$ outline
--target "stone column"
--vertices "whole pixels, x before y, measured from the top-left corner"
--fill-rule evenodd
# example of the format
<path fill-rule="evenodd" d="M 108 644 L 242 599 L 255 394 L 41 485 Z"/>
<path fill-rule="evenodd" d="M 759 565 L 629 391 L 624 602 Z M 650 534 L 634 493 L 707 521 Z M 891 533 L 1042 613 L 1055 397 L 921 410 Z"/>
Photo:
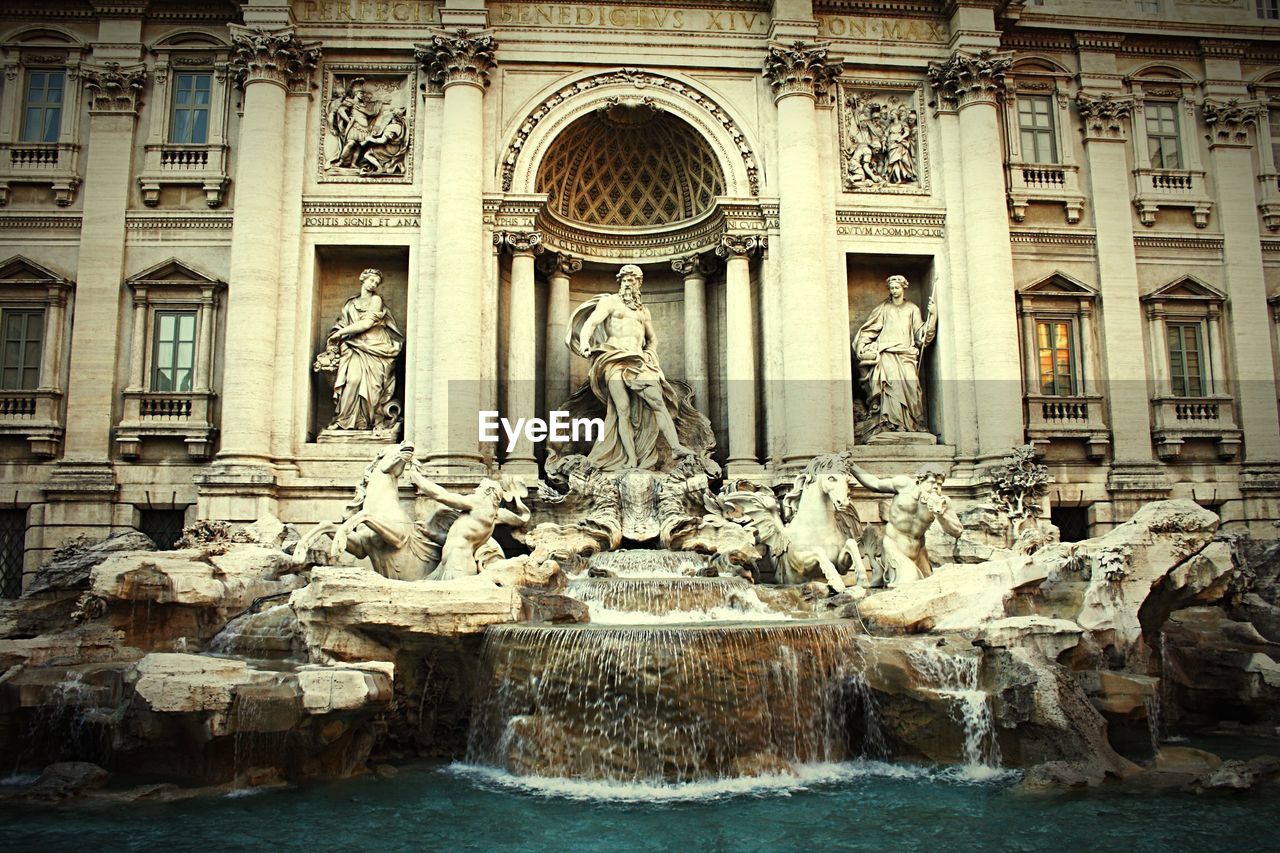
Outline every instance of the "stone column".
<path fill-rule="evenodd" d="M 131 332 L 131 349 L 128 391 L 141 391 L 145 389 L 144 367 L 146 348 L 147 291 L 145 287 L 136 287 L 133 292 Z"/>
<path fill-rule="evenodd" d="M 570 300 L 569 289 L 571 276 L 582 270 L 583 262 L 579 259 L 563 253 L 544 254 L 540 263 L 549 280 L 545 346 L 545 380 L 544 403 L 547 410 L 557 409 L 567 400 L 573 390 L 570 386 L 570 351 L 565 344 L 570 316 Z"/>
<path fill-rule="evenodd" d="M 517 418 L 530 419 L 536 416 L 536 334 L 535 311 L 535 256 L 543 251 L 541 234 L 536 233 L 495 232 L 492 243 L 500 250 L 511 252 L 510 298 L 508 314 L 507 359 L 505 374 L 505 417 L 515 423 Z M 507 454 L 503 467 L 503 472 L 536 478 L 537 464 L 532 443 L 522 432 L 513 451 Z"/>
<path fill-rule="evenodd" d="M 443 88 L 442 132 L 436 225 L 436 281 L 453 280 L 453 286 L 436 286 L 432 303 L 432 329 L 437 331 L 428 342 L 431 404 L 425 433 L 429 445 L 418 452 L 440 474 L 475 475 L 484 464 L 478 445 L 477 413 L 481 410 L 484 354 L 482 321 L 481 272 L 485 264 L 482 207 L 483 98 L 497 45 L 491 34 L 460 29 L 434 34 L 429 44 L 416 45 L 416 56 L 430 80 Z"/>
<path fill-rule="evenodd" d="M 1255 190 L 1256 185 L 1249 133 L 1250 128 L 1267 119 L 1263 103 L 1207 100 L 1203 106 L 1205 121 L 1210 129 L 1210 155 L 1216 194 L 1216 211 L 1224 239 L 1224 267 L 1230 314 L 1229 332 L 1235 357 L 1233 376 L 1239 410 L 1239 424 L 1244 433 L 1244 464 L 1248 465 L 1280 466 L 1280 423 L 1276 403 L 1276 382 L 1270 350 L 1261 343 L 1271 338 Z M 1214 351 L 1214 359 L 1220 358 L 1219 351 Z"/>
<path fill-rule="evenodd" d="M 45 339 L 42 347 L 40 390 L 62 391 L 62 360 L 64 348 L 64 337 L 65 315 L 69 283 L 58 282 L 48 285 L 48 305 L 45 326 Z"/>
<path fill-rule="evenodd" d="M 726 477 L 753 476 L 761 473 L 756 447 L 757 427 L 756 353 L 754 343 L 754 322 L 750 275 L 750 257 L 765 250 L 766 238 L 758 235 L 737 235 L 725 234 L 715 252 L 726 260 L 726 367 L 728 430 Z"/>
<path fill-rule="evenodd" d="M 317 47 L 300 42 L 291 29 L 268 30 L 231 25 L 233 49 L 232 70 L 245 90 L 235 180 L 235 218 L 232 232 L 223 389 L 222 446 L 217 458 L 223 472 L 242 466 L 260 470 L 270 462 L 277 351 L 273 345 L 278 319 L 279 258 L 282 227 L 283 170 L 279 159 L 286 143 L 285 128 L 286 96 L 290 87 L 308 79 L 321 53 Z"/>
<path fill-rule="evenodd" d="M 833 335 L 827 313 L 829 302 L 823 233 L 824 222 L 815 111 L 817 92 L 832 84 L 843 65 L 829 60 L 826 44 L 796 42 L 789 44 L 770 42 L 763 72 L 773 88 L 777 112 L 778 144 L 779 240 L 781 244 L 781 319 L 785 420 L 785 445 L 781 457 L 784 466 L 799 467 L 815 456 L 834 449 L 831 431 L 835 391 L 840 386 L 830 368 L 835 361 L 829 348 L 843 345 L 847 335 Z"/>
<path fill-rule="evenodd" d="M 694 254 L 671 261 L 671 268 L 684 277 L 683 325 L 684 335 L 684 367 L 685 379 L 694 390 L 696 408 L 710 419 L 709 392 L 707 377 L 707 362 L 706 283 L 707 268 L 705 260 L 701 255 Z"/>
<path fill-rule="evenodd" d="M 198 318 L 199 332 L 194 392 L 198 394 L 208 393 L 211 389 L 211 376 L 213 360 L 213 345 L 216 298 L 216 291 L 210 287 L 202 291 Z"/>
<path fill-rule="evenodd" d="M 960 148 L 958 161 L 965 212 L 963 224 L 969 304 L 971 314 L 977 402 L 978 450 L 979 458 L 996 459 L 1024 440 L 1023 418 L 1010 415 L 1022 411 L 1022 383 L 1006 203 L 1003 146 L 1000 134 L 997 100 L 1004 87 L 1004 76 L 1011 64 L 1011 55 L 982 51 L 976 54 L 958 52 L 942 64 L 931 64 L 927 73 L 940 107 L 957 110 Z M 951 311 L 945 290 L 936 296 L 939 311 Z"/>
<path fill-rule="evenodd" d="M 124 212 L 128 206 L 130 175 L 138 101 L 146 80 L 144 67 L 125 68 L 115 61 L 99 66 L 85 66 L 82 71 L 89 98 L 89 141 L 85 148 L 85 174 L 82 228 L 76 283 L 75 319 L 72 325 L 63 466 L 80 468 L 82 474 L 100 480 L 105 488 L 112 489 L 112 474 L 108 463 L 115 392 L 118 338 L 115 332 L 120 315 L 125 243 Z M 90 467 L 98 470 L 90 476 L 86 473 Z"/>

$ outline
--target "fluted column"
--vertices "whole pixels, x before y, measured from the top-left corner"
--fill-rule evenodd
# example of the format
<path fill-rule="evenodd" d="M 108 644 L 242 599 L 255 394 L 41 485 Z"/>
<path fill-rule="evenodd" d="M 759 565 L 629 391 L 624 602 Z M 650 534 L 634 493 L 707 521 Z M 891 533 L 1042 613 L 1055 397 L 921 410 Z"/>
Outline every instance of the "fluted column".
<path fill-rule="evenodd" d="M 1125 130 L 1133 106 L 1127 99 L 1081 93 L 1076 101 L 1082 118 L 1090 176 L 1090 199 L 1094 211 L 1101 310 L 1102 344 L 1106 370 L 1105 385 L 1112 438 L 1113 467 L 1153 464 L 1149 395 L 1147 389 L 1147 357 L 1143 350 L 1142 310 L 1134 295 L 1139 291 L 1132 227 L 1132 210 L 1128 192 L 1116 192 L 1117 187 L 1128 187 L 1130 178 L 1126 157 L 1127 136 Z M 1164 348 L 1162 324 L 1153 331 L 1153 345 Z M 1151 354 L 1161 372 L 1167 362 L 1160 359 L 1154 347 Z"/>
<path fill-rule="evenodd" d="M 544 396 L 545 408 L 550 410 L 559 408 L 568 398 L 572 392 L 570 385 L 570 352 L 565 343 L 568 332 L 570 313 L 570 301 L 569 290 L 571 277 L 582 269 L 583 262 L 579 259 L 563 253 L 543 254 L 541 261 L 543 270 L 548 276 L 549 286 L 546 325 L 545 350 L 545 387 Z"/>
<path fill-rule="evenodd" d="M 957 110 L 960 139 L 959 168 L 964 199 L 964 240 L 977 390 L 978 452 L 981 457 L 996 457 L 1023 441 L 1023 419 L 1009 415 L 1021 411 L 1021 378 L 1016 317 L 1012 297 L 1014 290 L 1002 164 L 1004 160 L 997 104 L 1011 60 L 1010 56 L 983 51 L 976 54 L 958 52 L 944 63 L 929 65 L 928 76 L 940 107 Z M 945 290 L 937 295 L 939 311 L 951 311 Z"/>
<path fill-rule="evenodd" d="M 448 330 L 448 334 L 434 334 L 428 344 L 432 374 L 427 447 L 418 451 L 440 473 L 474 474 L 484 463 L 478 447 L 477 418 L 482 402 L 483 348 L 481 271 L 485 265 L 482 208 L 483 99 L 497 44 L 489 33 L 460 29 L 434 34 L 429 44 L 416 45 L 416 55 L 430 79 L 443 88 L 442 131 L 436 226 L 436 282 L 449 281 L 449 286 L 436 285 L 432 308 L 432 329 Z"/>
<path fill-rule="evenodd" d="M 138 287 L 133 290 L 131 333 L 131 350 L 129 380 L 126 391 L 144 391 L 144 367 L 146 347 L 146 338 L 147 292 L 145 287 Z"/>
<path fill-rule="evenodd" d="M 781 256 L 781 320 L 785 419 L 783 465 L 799 466 L 814 456 L 835 449 L 831 428 L 837 377 L 831 375 L 832 355 L 829 348 L 842 344 L 847 335 L 834 335 L 828 314 L 828 277 L 824 262 L 823 218 L 815 110 L 816 94 L 831 84 L 842 68 L 841 63 L 828 60 L 828 45 L 802 42 L 785 43 L 770 43 L 763 72 L 773 88 L 777 111 L 778 145 L 777 179 L 780 207 L 779 234 Z"/>
<path fill-rule="evenodd" d="M 696 408 L 710 418 L 709 393 L 707 377 L 706 259 L 696 253 L 671 261 L 672 269 L 683 276 L 684 284 L 683 318 L 684 340 L 684 367 L 685 379 L 694 390 Z"/>
<path fill-rule="evenodd" d="M 121 308 L 121 284 L 123 276 L 125 235 L 123 212 L 127 207 L 137 111 L 146 76 L 142 66 L 124 67 L 114 61 L 81 69 L 89 97 L 89 142 L 85 149 L 85 176 L 81 238 L 76 280 L 75 318 L 72 325 L 63 464 L 106 466 L 109 454 L 119 337 L 114 333 Z M 110 481 L 109 469 L 100 475 Z"/>
<path fill-rule="evenodd" d="M 750 276 L 750 257 L 764 250 L 766 244 L 764 236 L 725 234 L 715 252 L 726 261 L 726 372 L 728 427 L 727 477 L 749 476 L 760 472 L 756 449 L 757 423 L 756 354 L 755 350 L 753 305 Z"/>
<path fill-rule="evenodd" d="M 232 26 L 232 68 L 244 91 L 235 183 L 237 188 L 231 246 L 226 339 L 227 364 L 223 381 L 222 448 L 217 458 L 220 463 L 258 466 L 269 462 L 277 353 L 273 343 L 278 318 L 279 250 L 282 228 L 283 171 L 278 157 L 285 146 L 285 104 L 288 90 L 308 79 L 321 53 L 316 46 L 300 42 L 291 29 L 269 30 Z"/>
<path fill-rule="evenodd" d="M 1216 213 L 1224 238 L 1224 269 L 1230 308 L 1230 334 L 1235 357 L 1234 382 L 1239 410 L 1239 424 L 1245 434 L 1244 464 L 1280 465 L 1280 421 L 1276 405 L 1276 382 L 1271 354 L 1261 342 L 1269 340 L 1267 294 L 1263 269 L 1250 132 L 1267 114 L 1261 102 L 1206 101 L 1203 107 L 1206 124 L 1210 127 L 1210 154 L 1216 193 Z M 1214 359 L 1222 357 L 1215 350 Z"/>
<path fill-rule="evenodd" d="M 505 386 L 506 394 L 504 416 L 514 423 L 520 418 L 528 420 L 536 416 L 536 333 L 535 310 L 535 256 L 543 251 L 541 233 L 496 232 L 493 237 L 494 247 L 511 252 L 511 265 Z M 503 467 L 504 472 L 536 477 L 537 465 L 532 443 L 522 431 L 514 449 L 507 454 Z"/>

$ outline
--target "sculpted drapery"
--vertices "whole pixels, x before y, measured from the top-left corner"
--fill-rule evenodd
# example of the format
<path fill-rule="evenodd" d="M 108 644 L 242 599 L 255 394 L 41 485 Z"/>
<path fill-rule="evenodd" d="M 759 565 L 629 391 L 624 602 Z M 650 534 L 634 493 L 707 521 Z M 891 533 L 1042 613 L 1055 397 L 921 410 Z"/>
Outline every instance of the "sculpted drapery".
<path fill-rule="evenodd" d="M 924 411 L 924 396 L 919 373 L 919 364 L 923 348 L 933 341 L 936 333 L 936 315 L 934 301 L 930 298 L 928 319 L 923 319 L 918 306 L 905 300 L 906 278 L 892 275 L 887 281 L 890 297 L 875 307 L 868 318 L 857 331 L 853 345 L 867 402 L 867 417 L 858 427 L 859 440 L 863 441 L 881 432 L 927 432 Z"/>
<path fill-rule="evenodd" d="M 330 428 L 346 430 L 383 430 L 393 428 L 397 420 L 390 408 L 396 386 L 394 367 L 403 347 L 403 336 L 377 290 L 383 277 L 377 269 L 367 269 L 361 273 L 362 294 L 346 300 L 328 335 L 328 354 L 336 353 L 337 363 L 334 384 L 335 416 Z"/>

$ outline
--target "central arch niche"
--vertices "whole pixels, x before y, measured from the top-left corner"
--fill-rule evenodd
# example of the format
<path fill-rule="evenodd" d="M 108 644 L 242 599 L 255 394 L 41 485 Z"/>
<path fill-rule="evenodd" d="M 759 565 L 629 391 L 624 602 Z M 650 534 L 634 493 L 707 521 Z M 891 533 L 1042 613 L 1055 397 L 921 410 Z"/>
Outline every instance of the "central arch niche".
<path fill-rule="evenodd" d="M 557 136 L 540 165 L 535 184 L 536 192 L 548 194 L 547 209 L 561 220 L 590 228 L 647 228 L 679 226 L 708 214 L 725 190 L 725 176 L 705 139 L 682 119 L 646 104 L 625 105 L 619 102 L 576 119 Z"/>

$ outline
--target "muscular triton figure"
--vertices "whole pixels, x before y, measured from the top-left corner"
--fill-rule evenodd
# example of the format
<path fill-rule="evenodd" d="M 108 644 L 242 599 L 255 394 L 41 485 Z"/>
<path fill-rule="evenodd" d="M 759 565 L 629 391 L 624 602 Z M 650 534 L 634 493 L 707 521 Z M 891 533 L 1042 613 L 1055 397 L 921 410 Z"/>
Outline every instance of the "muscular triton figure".
<path fill-rule="evenodd" d="M 661 371 L 651 315 L 640 299 L 643 274 L 638 266 L 627 264 L 618 272 L 619 293 L 595 296 L 574 313 L 566 343 L 573 352 L 591 360 L 589 379 L 594 395 L 607 406 L 604 435 L 591 452 L 589 460 L 607 470 L 626 468 L 654 469 L 659 456 L 659 439 L 664 441 L 675 459 L 693 454 L 679 439 L 671 412 L 678 408 L 676 393 Z"/>
<path fill-rule="evenodd" d="M 887 585 L 894 586 L 928 577 L 932 570 L 924 542 L 927 529 L 936 519 L 948 534 L 958 538 L 963 534 L 963 527 L 942 491 L 945 473 L 935 465 L 926 463 L 919 468 L 914 479 L 905 475 L 888 478 L 877 478 L 851 462 L 847 465 L 851 474 L 865 487 L 874 491 L 895 494 L 890 504 L 883 536 L 884 580 Z M 873 578 L 873 586 L 879 580 Z"/>

